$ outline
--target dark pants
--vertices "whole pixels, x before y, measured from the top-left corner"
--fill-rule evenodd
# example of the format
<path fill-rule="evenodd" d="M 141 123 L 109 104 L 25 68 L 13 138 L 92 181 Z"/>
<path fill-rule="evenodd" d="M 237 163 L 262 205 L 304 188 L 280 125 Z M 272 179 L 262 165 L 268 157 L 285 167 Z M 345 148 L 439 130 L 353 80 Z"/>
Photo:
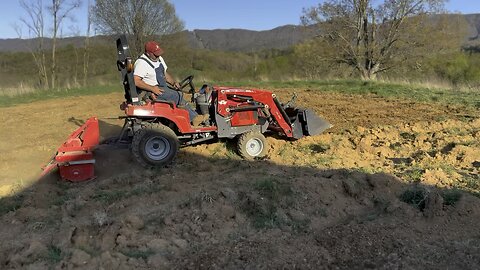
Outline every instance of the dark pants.
<path fill-rule="evenodd" d="M 163 87 L 163 92 L 162 94 L 157 96 L 157 100 L 161 100 L 173 102 L 178 106 L 179 105 L 183 105 L 185 104 L 184 108 L 188 110 L 190 121 L 191 121 L 198 115 L 194 110 L 190 108 L 190 106 L 184 99 L 183 101 L 183 96 L 181 92 L 174 90 L 171 89 L 167 87 Z"/>
<path fill-rule="evenodd" d="M 191 123 L 198 114 L 193 110 L 192 110 L 187 102 L 183 100 L 183 96 L 181 92 L 171 89 L 166 86 L 167 85 L 165 77 L 165 70 L 163 64 L 160 64 L 158 68 L 155 69 L 155 70 L 158 86 L 163 89 L 163 93 L 162 94 L 157 96 L 157 100 L 161 100 L 173 102 L 178 106 L 179 105 L 184 105 L 188 111 L 190 120 Z"/>

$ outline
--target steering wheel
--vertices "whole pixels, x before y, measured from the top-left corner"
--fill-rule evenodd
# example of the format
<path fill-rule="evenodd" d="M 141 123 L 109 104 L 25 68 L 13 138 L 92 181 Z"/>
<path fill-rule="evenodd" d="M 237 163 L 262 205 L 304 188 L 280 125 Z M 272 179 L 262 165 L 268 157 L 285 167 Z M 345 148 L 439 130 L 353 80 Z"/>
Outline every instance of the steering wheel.
<path fill-rule="evenodd" d="M 195 90 L 195 88 L 193 84 L 193 80 L 194 76 L 192 74 L 184 79 L 179 83 L 180 87 L 178 88 L 183 92 L 188 93 L 192 92 L 192 94 Z M 186 91 L 183 89 L 188 85 L 190 85 L 190 89 Z"/>

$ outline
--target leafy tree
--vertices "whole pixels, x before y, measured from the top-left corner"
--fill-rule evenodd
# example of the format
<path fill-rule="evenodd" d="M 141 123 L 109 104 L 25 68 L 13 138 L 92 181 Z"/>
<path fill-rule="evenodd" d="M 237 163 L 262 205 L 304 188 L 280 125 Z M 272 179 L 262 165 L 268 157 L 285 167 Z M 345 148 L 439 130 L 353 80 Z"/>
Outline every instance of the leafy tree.
<path fill-rule="evenodd" d="M 133 52 L 138 54 L 143 46 L 147 38 L 151 38 L 155 35 L 163 35 L 173 33 L 180 31 L 184 28 L 184 23 L 177 17 L 174 6 L 168 0 L 96 0 L 96 4 L 93 9 L 94 21 L 100 31 L 109 34 L 125 34 L 133 37 L 134 41 L 130 43 L 132 47 Z"/>
<path fill-rule="evenodd" d="M 456 54 L 446 55 L 441 58 L 433 59 L 434 62 L 432 63 L 435 73 L 442 78 L 449 80 L 454 86 L 460 84 L 464 85 L 468 85 L 476 87 L 480 84 L 480 54 L 473 54 L 469 55 L 464 53 L 454 53 Z"/>
<path fill-rule="evenodd" d="M 424 27 L 433 27 L 434 25 L 427 22 L 430 18 L 425 15 L 442 10 L 445 0 L 386 0 L 382 1 L 366 0 L 327 0 L 317 6 L 304 9 L 301 19 L 305 25 L 318 24 L 322 33 L 319 38 L 329 49 L 324 57 L 339 63 L 343 63 L 357 70 L 363 79 L 375 79 L 378 73 L 384 72 L 394 67 L 399 55 L 407 56 L 414 55 L 413 51 L 422 46 L 417 39 L 419 32 L 424 36 L 428 33 Z"/>
<path fill-rule="evenodd" d="M 311 80 L 316 79 L 328 77 L 336 70 L 336 63 L 332 63 L 330 60 L 335 58 L 336 51 L 330 47 L 328 43 L 326 43 L 324 39 L 318 38 L 296 45 L 294 48 L 294 54 L 297 61 L 297 67 L 296 69 L 300 76 Z"/>
<path fill-rule="evenodd" d="M 400 34 L 400 40 L 396 46 L 396 52 L 389 60 L 388 66 L 395 67 L 390 69 L 386 74 L 399 76 L 400 75 L 407 76 L 411 78 L 424 78 L 429 75 L 433 75 L 432 66 L 428 65 L 433 62 L 438 62 L 437 60 L 446 59 L 453 55 L 461 53 L 461 49 L 467 35 L 468 26 L 464 16 L 453 14 L 443 14 L 429 17 L 427 20 L 420 16 L 409 19 L 406 23 L 406 29 L 413 29 Z M 452 82 L 451 78 L 447 78 Z"/>

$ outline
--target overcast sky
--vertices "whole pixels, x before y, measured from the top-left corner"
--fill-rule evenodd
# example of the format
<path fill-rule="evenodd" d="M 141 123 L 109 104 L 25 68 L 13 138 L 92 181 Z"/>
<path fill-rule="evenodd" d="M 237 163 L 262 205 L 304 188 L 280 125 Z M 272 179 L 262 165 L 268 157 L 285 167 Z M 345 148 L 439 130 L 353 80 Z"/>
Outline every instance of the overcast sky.
<path fill-rule="evenodd" d="M 171 2 L 175 5 L 178 16 L 185 22 L 185 25 L 188 30 L 199 29 L 222 29 L 237 28 L 255 30 L 266 30 L 287 24 L 299 24 L 303 8 L 314 6 L 322 1 L 316 0 L 200 0 L 172 0 Z M 25 14 L 19 4 L 19 0 L 2 0 L 2 7 L 0 11 L 0 38 L 17 38 L 18 36 L 12 25 L 16 23 L 20 25 L 19 18 Z M 83 0 L 82 7 L 74 13 L 75 22 L 66 21 L 61 35 L 67 36 L 72 35 L 85 35 L 86 27 L 86 13 L 88 0 Z M 473 13 L 480 13 L 480 0 L 450 0 L 446 6 L 448 10 L 466 14 Z M 22 38 L 28 38 L 28 31 L 22 30 Z M 44 4 L 51 1 L 44 0 Z"/>

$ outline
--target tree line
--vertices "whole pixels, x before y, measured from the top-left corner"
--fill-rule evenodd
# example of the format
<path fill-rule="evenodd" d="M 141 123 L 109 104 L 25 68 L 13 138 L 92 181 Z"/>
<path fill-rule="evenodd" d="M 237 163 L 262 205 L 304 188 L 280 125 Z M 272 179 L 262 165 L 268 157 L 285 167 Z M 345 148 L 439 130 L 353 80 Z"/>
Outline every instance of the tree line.
<path fill-rule="evenodd" d="M 462 16 L 444 13 L 444 0 L 328 0 L 304 9 L 300 19 L 304 25 L 317 25 L 320 34 L 312 39 L 285 50 L 269 50 L 247 53 L 219 52 L 191 49 L 181 32 L 185 25 L 175 12 L 175 8 L 168 0 L 125 0 L 120 3 L 114 0 L 83 1 L 79 0 L 52 0 L 48 5 L 41 0 L 19 0 L 26 14 L 20 21 L 34 38 L 30 47 L 30 54 L 36 68 L 37 86 L 41 88 L 55 88 L 59 86 L 58 78 L 72 78 L 76 85 L 87 85 L 93 78 L 105 73 L 97 69 L 102 59 L 114 62 L 113 45 L 110 53 L 100 55 L 106 48 L 92 45 L 90 32 L 92 27 L 105 34 L 112 35 L 127 34 L 134 55 L 140 55 L 144 42 L 150 39 L 157 39 L 167 48 L 165 57 L 180 76 L 196 73 L 206 79 L 214 80 L 277 79 L 313 79 L 339 77 L 358 77 L 365 80 L 406 76 L 413 78 L 429 76 L 442 78 L 456 84 L 474 81 L 480 79 L 478 52 L 474 46 L 462 52 L 461 46 L 466 34 L 466 23 Z M 71 52 L 56 47 L 56 41 L 64 20 L 68 19 L 81 4 L 88 4 L 88 22 L 83 49 L 74 48 L 74 57 L 66 61 L 75 62 L 74 74 L 58 74 L 72 72 L 72 68 L 59 68 L 58 62 L 59 54 L 65 56 Z M 52 47 L 49 53 L 45 47 L 44 40 L 47 36 L 52 38 Z M 50 18 L 51 26 L 46 25 L 46 16 Z M 45 29 L 51 29 L 48 36 Z M 92 58 L 97 62 L 92 64 Z"/>
<path fill-rule="evenodd" d="M 37 70 L 37 86 L 41 88 L 56 88 L 58 80 L 57 40 L 66 20 L 73 19 L 74 12 L 83 4 L 87 4 L 87 26 L 83 51 L 83 84 L 87 84 L 90 59 L 90 37 L 92 24 L 100 33 L 111 34 L 126 34 L 133 37 L 132 50 L 136 53 L 140 51 L 145 41 L 155 36 L 169 34 L 183 30 L 184 24 L 177 16 L 173 5 L 168 0 L 127 0 L 123 1 L 109 0 L 53 0 L 49 1 L 39 0 L 20 0 L 19 3 L 25 13 L 19 21 L 13 25 L 19 37 L 22 37 L 22 32 L 25 28 L 31 41 L 29 47 L 30 53 Z M 52 44 L 50 53 L 46 51 L 45 38 L 52 38 Z"/>

